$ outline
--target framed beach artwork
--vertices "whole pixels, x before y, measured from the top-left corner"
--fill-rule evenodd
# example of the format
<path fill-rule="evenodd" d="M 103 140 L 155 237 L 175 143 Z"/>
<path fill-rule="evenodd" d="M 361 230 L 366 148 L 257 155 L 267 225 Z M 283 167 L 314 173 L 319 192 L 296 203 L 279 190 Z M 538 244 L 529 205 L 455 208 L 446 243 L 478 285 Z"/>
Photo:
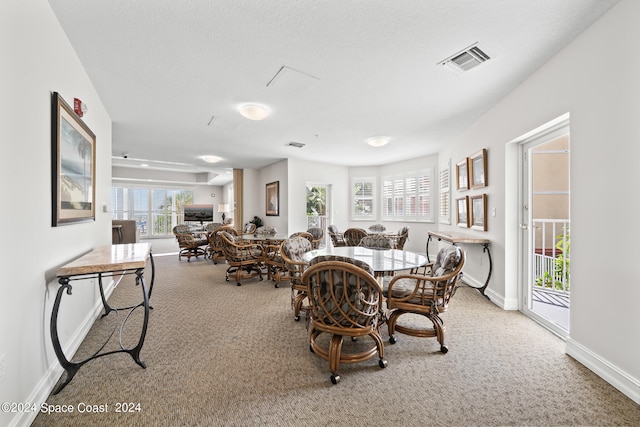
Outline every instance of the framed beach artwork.
<path fill-rule="evenodd" d="M 469 228 L 469 218 L 468 214 L 469 208 L 469 197 L 463 197 L 456 199 L 456 225 L 460 227 Z"/>
<path fill-rule="evenodd" d="M 279 181 L 266 184 L 266 216 L 279 216 Z"/>
<path fill-rule="evenodd" d="M 469 204 L 471 212 L 470 217 L 470 224 L 472 229 L 483 231 L 487 231 L 487 195 L 483 193 L 482 195 L 472 196 L 470 198 Z"/>
<path fill-rule="evenodd" d="M 471 188 L 477 188 L 484 187 L 488 185 L 487 178 L 487 149 L 483 149 L 470 156 L 469 161 L 469 170 L 470 184 Z"/>
<path fill-rule="evenodd" d="M 96 138 L 94 134 L 57 92 L 53 92 L 52 98 L 52 226 L 60 226 L 79 222 L 95 220 L 95 172 Z"/>
<path fill-rule="evenodd" d="M 456 186 L 457 190 L 461 191 L 469 189 L 469 175 L 468 158 L 464 159 L 456 164 L 456 181 L 457 185 Z"/>

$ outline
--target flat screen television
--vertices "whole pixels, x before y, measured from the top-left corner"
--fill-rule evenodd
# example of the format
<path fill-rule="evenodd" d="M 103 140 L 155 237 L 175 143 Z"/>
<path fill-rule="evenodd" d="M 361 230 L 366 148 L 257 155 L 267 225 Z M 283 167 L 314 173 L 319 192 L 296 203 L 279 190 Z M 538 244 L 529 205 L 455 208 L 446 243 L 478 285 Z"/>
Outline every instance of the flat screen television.
<path fill-rule="evenodd" d="M 213 222 L 213 204 L 195 204 L 191 205 L 184 205 L 184 222 L 200 222 L 201 225 L 204 222 Z"/>

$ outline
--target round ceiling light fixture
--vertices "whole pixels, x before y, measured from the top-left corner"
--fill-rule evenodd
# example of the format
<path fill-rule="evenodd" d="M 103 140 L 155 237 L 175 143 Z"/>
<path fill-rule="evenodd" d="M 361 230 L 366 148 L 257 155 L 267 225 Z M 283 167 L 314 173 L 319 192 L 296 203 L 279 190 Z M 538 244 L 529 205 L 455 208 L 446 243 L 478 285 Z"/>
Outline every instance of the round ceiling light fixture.
<path fill-rule="evenodd" d="M 265 119 L 269 114 L 269 110 L 264 106 L 257 104 L 244 104 L 239 107 L 239 111 L 242 116 L 248 119 L 257 121 Z"/>
<path fill-rule="evenodd" d="M 367 143 L 371 146 L 376 147 L 381 147 L 385 145 L 389 142 L 389 137 L 378 136 L 376 137 L 372 137 L 367 139 Z"/>
<path fill-rule="evenodd" d="M 203 155 L 205 156 L 201 156 L 201 159 L 208 163 L 217 163 L 221 161 L 222 160 L 220 157 L 216 156 L 208 155 Z"/>

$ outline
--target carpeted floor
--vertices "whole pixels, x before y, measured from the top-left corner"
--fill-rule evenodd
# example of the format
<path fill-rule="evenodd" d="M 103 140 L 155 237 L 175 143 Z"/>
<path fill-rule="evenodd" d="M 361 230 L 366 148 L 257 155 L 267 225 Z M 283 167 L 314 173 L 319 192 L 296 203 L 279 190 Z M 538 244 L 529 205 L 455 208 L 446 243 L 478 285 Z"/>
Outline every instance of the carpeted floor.
<path fill-rule="evenodd" d="M 273 283 L 251 279 L 239 287 L 224 280 L 225 263 L 215 265 L 209 260 L 178 261 L 176 255 L 156 257 L 156 281 L 151 300 L 152 307 L 148 332 L 141 356 L 148 368 L 142 370 L 126 353 L 103 357 L 86 364 L 64 390 L 46 400 L 49 405 L 73 405 L 74 413 L 39 414 L 33 426 L 298 426 L 440 425 L 445 426 L 640 426 L 640 407 L 566 354 L 562 341 L 520 313 L 501 310 L 469 287 L 460 287 L 444 317 L 447 327 L 448 354 L 441 354 L 436 340 L 397 335 L 398 343 L 389 345 L 387 330 L 383 329 L 388 368 L 379 369 L 376 357 L 362 363 L 340 366 L 341 382 L 332 386 L 327 363 L 309 351 L 305 321 L 293 321 L 289 287 L 274 288 Z M 103 343 L 114 313 L 97 321 L 76 356 L 91 354 Z M 114 307 L 141 298 L 131 278 L 124 279 L 109 300 Z M 134 342 L 142 311 L 136 309 L 124 332 L 125 342 Z M 107 405 L 108 413 L 79 413 L 80 404 Z M 115 412 L 130 407 L 132 412 Z"/>

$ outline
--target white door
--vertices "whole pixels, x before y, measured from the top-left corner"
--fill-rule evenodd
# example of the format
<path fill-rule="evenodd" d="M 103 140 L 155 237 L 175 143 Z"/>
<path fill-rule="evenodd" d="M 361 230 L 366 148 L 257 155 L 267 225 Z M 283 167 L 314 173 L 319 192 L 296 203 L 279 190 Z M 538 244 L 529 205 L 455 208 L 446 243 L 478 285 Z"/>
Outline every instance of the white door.
<path fill-rule="evenodd" d="M 569 130 L 568 119 L 534 135 L 520 144 L 522 164 L 521 180 L 522 184 L 521 193 L 521 257 L 522 311 L 560 336 L 566 338 L 569 332 L 570 288 L 569 271 L 570 241 Z"/>

